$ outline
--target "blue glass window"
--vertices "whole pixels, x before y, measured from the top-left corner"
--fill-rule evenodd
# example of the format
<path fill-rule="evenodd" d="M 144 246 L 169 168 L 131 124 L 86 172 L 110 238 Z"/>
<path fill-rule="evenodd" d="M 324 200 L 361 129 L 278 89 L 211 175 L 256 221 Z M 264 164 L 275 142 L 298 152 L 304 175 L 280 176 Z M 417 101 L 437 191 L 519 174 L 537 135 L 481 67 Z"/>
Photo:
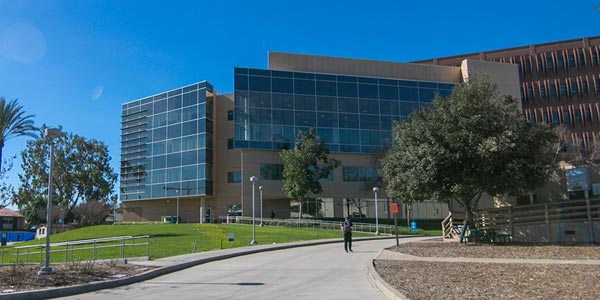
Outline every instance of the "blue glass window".
<path fill-rule="evenodd" d="M 340 144 L 350 144 L 359 145 L 360 143 L 360 131 L 355 129 L 343 129 L 339 128 L 339 134 Z"/>
<path fill-rule="evenodd" d="M 194 92 L 183 94 L 183 107 L 185 107 L 197 104 L 198 93 L 195 90 Z"/>
<path fill-rule="evenodd" d="M 414 88 L 399 87 L 399 99 L 405 101 L 418 102 L 419 98 L 418 89 Z"/>
<path fill-rule="evenodd" d="M 563 123 L 568 124 L 566 123 L 570 123 L 570 116 L 569 112 L 565 110 L 564 112 L 563 110 Z"/>
<path fill-rule="evenodd" d="M 273 124 L 282 125 L 294 125 L 294 112 L 290 110 L 273 110 L 272 112 L 272 116 Z"/>
<path fill-rule="evenodd" d="M 559 116 L 558 112 L 554 111 L 552 111 L 552 120 L 553 124 L 558 124 L 560 123 Z"/>
<path fill-rule="evenodd" d="M 365 84 L 359 84 L 359 97 L 362 98 L 378 99 L 378 87 L 377 85 Z"/>
<path fill-rule="evenodd" d="M 339 116 L 339 127 L 342 128 L 359 128 L 359 115 L 357 114 L 348 114 L 340 113 Z"/>
<path fill-rule="evenodd" d="M 228 183 L 237 183 L 241 182 L 241 172 L 237 171 L 238 172 L 228 172 Z"/>
<path fill-rule="evenodd" d="M 330 96 L 336 96 L 337 94 L 337 89 L 336 82 L 324 81 L 316 81 L 316 93 L 317 95 Z"/>
<path fill-rule="evenodd" d="M 392 115 L 397 116 L 400 114 L 399 109 L 399 102 L 395 101 L 383 101 L 383 100 L 379 102 L 380 108 L 380 114 L 383 115 Z"/>
<path fill-rule="evenodd" d="M 271 92 L 271 78 L 269 77 L 254 76 L 250 76 L 249 79 L 249 89 L 250 91 L 254 91 Z"/>
<path fill-rule="evenodd" d="M 263 180 L 282 180 L 283 174 L 283 165 L 281 164 L 269 164 L 261 163 L 260 166 L 260 179 Z"/>
<path fill-rule="evenodd" d="M 311 80 L 295 79 L 294 82 L 294 92 L 297 94 L 315 95 L 315 81 Z"/>
<path fill-rule="evenodd" d="M 249 93 L 249 106 L 251 107 L 270 108 L 271 106 L 271 93 L 250 92 L 252 93 Z"/>
<path fill-rule="evenodd" d="M 316 121 L 315 119 L 316 117 L 315 112 L 296 111 L 295 114 L 295 125 L 298 126 L 306 126 L 308 127 L 316 125 Z"/>
<path fill-rule="evenodd" d="M 280 78 L 272 78 L 272 91 L 275 93 L 293 93 L 294 86 L 293 85 L 293 81 L 292 79 Z"/>
<path fill-rule="evenodd" d="M 358 99 L 348 98 L 339 98 L 338 101 L 338 110 L 339 112 L 348 113 L 358 113 L 359 111 L 359 101 Z"/>
<path fill-rule="evenodd" d="M 296 95 L 295 96 L 295 109 L 298 110 L 310 110 L 314 111 L 316 108 L 316 99 L 314 96 Z"/>
<path fill-rule="evenodd" d="M 337 110 L 337 99 L 334 97 L 317 97 L 317 110 L 320 111 L 325 111 L 336 112 Z"/>
<path fill-rule="evenodd" d="M 434 99 L 436 91 L 437 90 L 431 89 L 420 89 L 419 92 L 419 98 L 421 102 L 430 102 Z"/>
<path fill-rule="evenodd" d="M 380 121 L 379 116 L 375 115 L 360 115 L 360 128 L 363 129 L 376 129 L 376 130 L 380 129 Z"/>
<path fill-rule="evenodd" d="M 162 99 L 164 100 L 155 101 L 154 104 L 154 112 L 155 114 L 168 111 L 167 110 L 167 103 L 166 99 Z"/>
<path fill-rule="evenodd" d="M 413 111 L 415 111 L 420 108 L 419 107 L 418 103 L 406 102 L 400 102 L 400 115 L 402 116 L 406 116 L 410 115 Z"/>
<path fill-rule="evenodd" d="M 318 128 L 317 131 L 317 135 L 327 144 L 338 144 L 339 142 L 338 133 L 338 129 L 330 128 Z"/>
<path fill-rule="evenodd" d="M 379 101 L 375 100 L 371 100 L 361 99 L 359 101 L 359 111 L 360 113 L 373 114 L 379 114 Z"/>
<path fill-rule="evenodd" d="M 336 113 L 332 113 L 321 112 L 317 113 L 317 126 L 320 127 L 338 127 L 338 114 Z"/>
<path fill-rule="evenodd" d="M 379 98 L 382 99 L 397 100 L 398 98 L 398 87 L 394 86 L 380 85 L 379 88 Z"/>
<path fill-rule="evenodd" d="M 354 83 L 350 83 L 338 82 L 338 96 L 341 97 L 348 97 L 357 98 L 358 96 L 358 88 L 357 84 Z"/>
<path fill-rule="evenodd" d="M 293 95 L 283 94 L 274 94 L 276 93 L 272 94 L 272 106 L 273 108 L 284 109 L 290 109 L 290 110 L 294 108 L 294 97 Z"/>

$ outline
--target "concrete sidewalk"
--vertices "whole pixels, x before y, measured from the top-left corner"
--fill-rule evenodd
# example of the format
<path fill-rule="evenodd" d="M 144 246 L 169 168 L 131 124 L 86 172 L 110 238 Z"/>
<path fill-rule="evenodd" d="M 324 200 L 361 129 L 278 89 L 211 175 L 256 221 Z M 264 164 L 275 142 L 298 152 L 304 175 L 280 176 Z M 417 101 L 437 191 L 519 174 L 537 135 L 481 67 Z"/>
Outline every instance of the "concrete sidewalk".
<path fill-rule="evenodd" d="M 19 300 L 38 300 L 69 296 L 127 285 L 152 279 L 164 275 L 202 264 L 220 260 L 263 252 L 281 250 L 293 248 L 335 243 L 344 243 L 341 238 L 323 240 L 296 242 L 281 244 L 269 244 L 202 252 L 162 258 L 154 260 L 147 260 L 147 258 L 131 258 L 127 259 L 127 263 L 143 266 L 151 266 L 156 268 L 140 274 L 125 278 L 106 281 L 97 282 L 81 285 L 34 291 L 20 292 L 5 294 L 0 294 L 0 300 L 4 299 Z M 394 239 L 394 236 L 375 236 L 377 237 L 357 238 L 352 239 L 355 242 L 383 239 Z M 403 236 L 402 238 L 409 237 L 415 236 Z"/>

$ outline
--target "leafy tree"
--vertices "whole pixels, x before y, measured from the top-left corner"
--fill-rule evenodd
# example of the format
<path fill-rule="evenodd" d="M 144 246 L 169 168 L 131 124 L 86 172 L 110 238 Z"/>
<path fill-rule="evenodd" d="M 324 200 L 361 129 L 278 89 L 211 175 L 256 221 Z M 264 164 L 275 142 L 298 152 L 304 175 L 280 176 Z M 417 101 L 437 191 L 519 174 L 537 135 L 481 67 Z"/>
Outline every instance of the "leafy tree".
<path fill-rule="evenodd" d="M 17 156 L 12 156 L 7 159 L 4 159 L 4 163 L 0 169 L 0 208 L 5 207 L 12 202 L 15 196 L 15 192 L 14 188 L 6 179 L 6 175 L 13 167 L 13 161 Z"/>
<path fill-rule="evenodd" d="M 74 217 L 73 210 L 78 204 L 88 201 L 98 201 L 110 203 L 110 198 L 117 176 L 109 165 L 110 158 L 107 147 L 104 143 L 94 140 L 89 140 L 71 133 L 64 133 L 58 137 L 50 138 L 45 135 L 42 127 L 42 137 L 37 140 L 28 142 L 26 150 L 21 153 L 23 174 L 19 175 L 21 185 L 18 191 L 18 197 L 16 203 L 20 210 L 31 224 L 36 224 L 41 220 L 37 215 L 40 208 L 45 208 L 48 190 L 48 178 L 50 143 L 54 143 L 53 186 L 52 204 L 65 208 L 64 217 L 66 221 L 73 221 Z"/>
<path fill-rule="evenodd" d="M 0 97 L 0 168 L 2 161 L 2 150 L 6 141 L 12 138 L 20 136 L 29 136 L 37 139 L 36 133 L 37 129 L 34 125 L 33 119 L 34 115 L 26 115 L 21 105 L 17 103 L 17 100 L 15 99 L 7 103 L 3 97 Z"/>
<path fill-rule="evenodd" d="M 551 146 L 557 139 L 556 134 L 545 124 L 525 122 L 519 109 L 519 102 L 515 98 L 500 94 L 495 86 L 486 79 L 472 78 L 470 82 L 457 85 L 447 100 L 437 96 L 433 103 L 422 111 L 413 113 L 407 121 L 394 125 L 393 134 L 395 145 L 387 154 L 382 164 L 381 173 L 388 193 L 405 201 L 420 201 L 428 198 L 446 200 L 453 199 L 465 208 L 467 222 L 473 224 L 473 213 L 477 208 L 482 194 L 499 195 L 505 194 L 516 195 L 523 194 L 543 185 L 551 174 L 555 152 Z"/>
<path fill-rule="evenodd" d="M 341 164 L 338 160 L 328 158 L 329 152 L 324 143 L 316 134 L 316 130 L 314 126 L 307 131 L 299 131 L 294 149 L 285 149 L 280 152 L 281 157 L 284 162 L 283 175 L 283 192 L 290 198 L 299 201 L 300 207 L 309 194 L 316 195 L 322 193 L 322 186 L 320 180 L 329 177 L 332 171 Z M 304 211 L 300 208 L 300 212 Z M 300 213 L 300 219 L 302 214 Z"/>

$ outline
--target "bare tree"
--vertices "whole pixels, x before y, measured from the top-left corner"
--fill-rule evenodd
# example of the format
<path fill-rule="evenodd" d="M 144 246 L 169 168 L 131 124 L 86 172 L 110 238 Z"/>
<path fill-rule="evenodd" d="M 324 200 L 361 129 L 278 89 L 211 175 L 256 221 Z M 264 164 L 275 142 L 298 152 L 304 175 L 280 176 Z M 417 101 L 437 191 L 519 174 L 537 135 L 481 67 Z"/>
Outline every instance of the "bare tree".
<path fill-rule="evenodd" d="M 79 205 L 74 209 L 76 217 L 80 220 L 80 225 L 85 226 L 90 226 L 102 224 L 106 217 L 111 214 L 111 209 L 110 205 L 104 202 L 99 201 L 95 200 L 89 200 Z"/>

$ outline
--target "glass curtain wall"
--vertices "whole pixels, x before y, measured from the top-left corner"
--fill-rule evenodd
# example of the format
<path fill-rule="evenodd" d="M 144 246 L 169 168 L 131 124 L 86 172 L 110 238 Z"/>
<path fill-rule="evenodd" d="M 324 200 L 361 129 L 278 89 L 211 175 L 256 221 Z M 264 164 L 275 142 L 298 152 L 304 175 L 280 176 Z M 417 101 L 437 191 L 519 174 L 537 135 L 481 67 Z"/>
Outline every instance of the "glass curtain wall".
<path fill-rule="evenodd" d="M 121 171 L 120 192 L 122 200 L 129 200 L 194 195 L 212 195 L 213 134 L 213 107 L 214 95 L 212 86 L 206 81 L 166 92 L 161 94 L 124 104 L 122 114 L 121 145 Z"/>

